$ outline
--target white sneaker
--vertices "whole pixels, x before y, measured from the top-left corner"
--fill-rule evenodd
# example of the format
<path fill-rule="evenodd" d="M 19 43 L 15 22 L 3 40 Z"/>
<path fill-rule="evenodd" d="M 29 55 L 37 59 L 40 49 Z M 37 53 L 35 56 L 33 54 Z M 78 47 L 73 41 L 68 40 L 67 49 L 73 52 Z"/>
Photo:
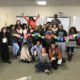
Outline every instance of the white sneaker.
<path fill-rule="evenodd" d="M 47 69 L 46 68 L 45 73 L 49 74 L 49 70 Z"/>

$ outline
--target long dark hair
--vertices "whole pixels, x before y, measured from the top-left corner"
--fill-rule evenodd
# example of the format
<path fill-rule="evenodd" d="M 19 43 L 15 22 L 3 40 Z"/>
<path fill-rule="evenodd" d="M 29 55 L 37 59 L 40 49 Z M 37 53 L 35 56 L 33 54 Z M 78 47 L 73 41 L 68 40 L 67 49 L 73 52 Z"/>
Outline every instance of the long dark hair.
<path fill-rule="evenodd" d="M 72 34 L 72 28 L 74 30 L 74 34 L 77 34 L 78 33 L 75 27 L 71 27 L 69 30 L 69 34 Z"/>
<path fill-rule="evenodd" d="M 25 29 L 25 25 L 27 29 L 28 27 L 26 23 L 25 22 L 22 26 L 22 29 Z"/>
<path fill-rule="evenodd" d="M 29 17 L 29 21 L 32 20 L 35 22 L 34 18 L 33 17 Z"/>
<path fill-rule="evenodd" d="M 4 27 L 1 29 L 1 33 L 3 33 L 3 31 L 5 28 L 8 29 L 5 27 Z"/>

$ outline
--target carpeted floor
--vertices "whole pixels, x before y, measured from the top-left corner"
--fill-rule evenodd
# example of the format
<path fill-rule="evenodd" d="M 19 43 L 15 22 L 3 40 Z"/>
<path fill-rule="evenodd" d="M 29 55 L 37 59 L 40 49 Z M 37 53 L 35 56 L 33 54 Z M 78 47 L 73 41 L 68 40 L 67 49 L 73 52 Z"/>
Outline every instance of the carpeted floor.
<path fill-rule="evenodd" d="M 32 80 L 80 80 L 80 49 L 76 49 L 76 52 L 73 58 L 72 62 L 67 62 L 59 67 L 59 69 L 55 71 L 56 70 L 52 70 L 51 74 L 49 75 L 48 75 L 44 73 L 39 73 L 35 72 L 35 68 L 34 67 L 35 63 L 32 63 L 28 64 L 19 62 L 19 60 L 12 60 L 12 64 L 8 64 L 0 62 L 0 80 L 17 80 L 15 79 L 20 78 L 26 76 L 31 76 Z"/>

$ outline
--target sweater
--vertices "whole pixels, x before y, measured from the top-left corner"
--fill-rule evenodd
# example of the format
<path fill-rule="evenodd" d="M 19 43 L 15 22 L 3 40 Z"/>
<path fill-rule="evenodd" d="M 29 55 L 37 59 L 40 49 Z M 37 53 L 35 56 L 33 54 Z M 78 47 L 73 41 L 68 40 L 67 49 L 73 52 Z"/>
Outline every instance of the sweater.
<path fill-rule="evenodd" d="M 23 60 L 31 61 L 31 56 L 30 56 L 28 48 L 23 46 L 21 50 L 20 59 Z"/>

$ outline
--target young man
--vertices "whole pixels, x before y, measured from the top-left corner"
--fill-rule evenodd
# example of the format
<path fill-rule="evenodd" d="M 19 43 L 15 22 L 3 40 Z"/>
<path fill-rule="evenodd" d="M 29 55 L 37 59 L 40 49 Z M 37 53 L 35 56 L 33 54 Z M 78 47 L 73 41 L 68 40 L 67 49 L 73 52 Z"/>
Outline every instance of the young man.
<path fill-rule="evenodd" d="M 61 50 L 62 51 L 63 63 L 67 60 L 65 60 L 65 55 L 66 43 L 64 42 L 66 42 L 64 37 L 67 36 L 67 32 L 63 29 L 63 25 L 60 24 L 59 27 L 58 31 L 56 33 L 57 38 L 58 36 L 57 40 L 57 44 Z"/>
<path fill-rule="evenodd" d="M 41 45 L 39 40 L 38 42 L 37 40 L 36 45 L 35 45 L 31 48 L 31 52 L 34 60 L 34 56 L 35 57 L 39 56 L 38 57 L 41 55 L 42 45 Z"/>
<path fill-rule="evenodd" d="M 57 18 L 57 14 L 55 14 L 54 17 L 53 21 L 52 19 L 52 24 L 57 24 L 57 25 L 61 24 L 61 21 Z"/>

